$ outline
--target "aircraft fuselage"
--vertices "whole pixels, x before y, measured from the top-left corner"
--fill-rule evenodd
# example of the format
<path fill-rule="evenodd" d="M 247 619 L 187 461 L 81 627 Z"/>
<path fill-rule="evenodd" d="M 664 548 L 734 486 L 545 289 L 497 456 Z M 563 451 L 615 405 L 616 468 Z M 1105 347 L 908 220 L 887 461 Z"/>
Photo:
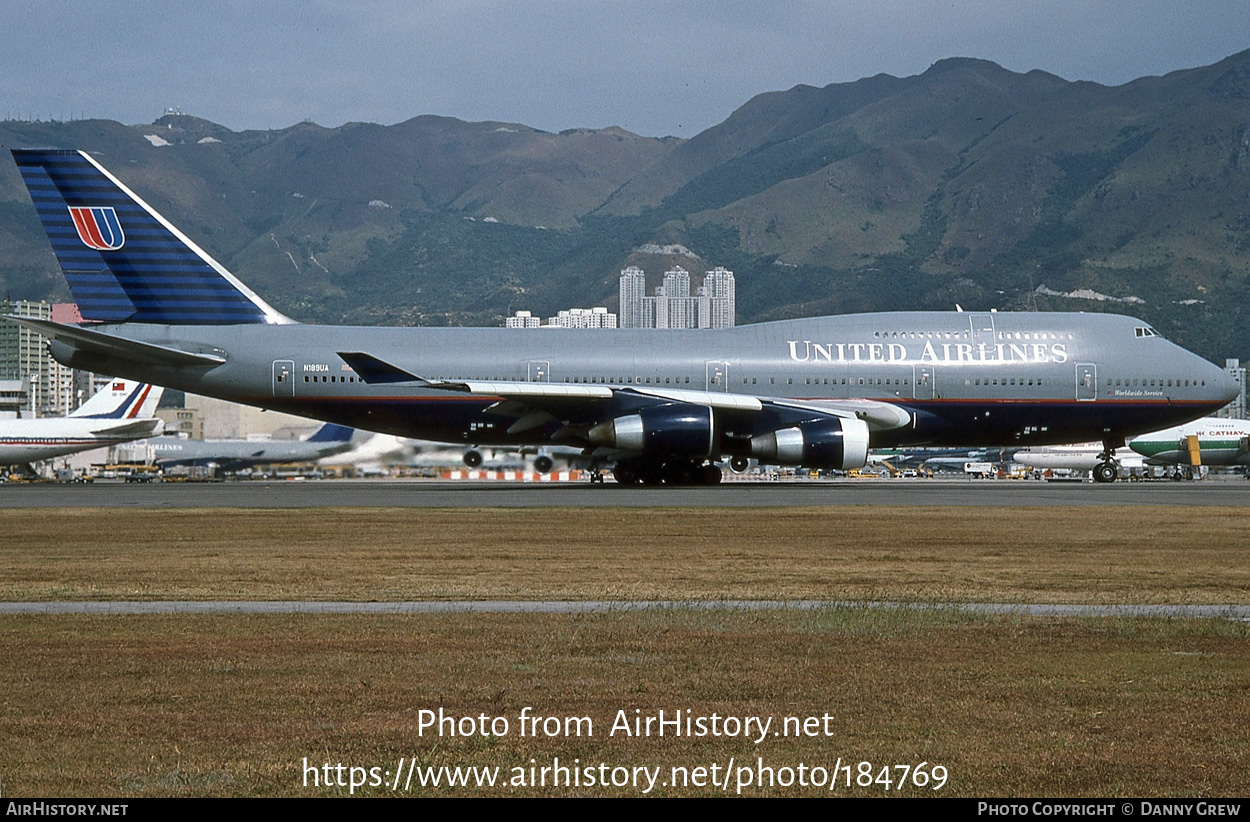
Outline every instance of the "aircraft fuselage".
<path fill-rule="evenodd" d="M 1223 370 L 1160 337 L 1140 320 L 1109 314 L 901 312 L 799 319 L 710 331 L 335 327 L 303 325 L 178 326 L 133 324 L 90 326 L 93 330 L 182 350 L 214 354 L 226 361 L 214 367 L 190 367 L 108 360 L 53 342 L 54 355 L 76 367 L 107 367 L 115 373 L 197 393 L 399 436 L 488 445 L 550 443 L 555 427 L 539 425 L 516 431 L 516 414 L 492 413 L 507 403 L 499 397 L 460 394 L 412 383 L 366 383 L 338 353 L 361 350 L 427 380 L 518 382 L 612 387 L 612 396 L 599 405 L 570 402 L 561 420 L 589 425 L 632 408 L 631 391 L 692 391 L 737 394 L 846 408 L 855 401 L 907 415 L 908 423 L 873 426 L 872 447 L 1052 444 L 1127 437 L 1197 418 L 1225 404 L 1230 386 Z M 717 411 L 722 444 L 762 433 L 786 422 L 767 415 Z"/>

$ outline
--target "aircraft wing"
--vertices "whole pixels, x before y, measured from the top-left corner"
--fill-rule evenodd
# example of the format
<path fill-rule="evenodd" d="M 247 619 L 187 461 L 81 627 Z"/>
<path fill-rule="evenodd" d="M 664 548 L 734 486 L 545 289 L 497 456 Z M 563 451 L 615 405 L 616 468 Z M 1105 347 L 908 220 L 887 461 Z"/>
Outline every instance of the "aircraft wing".
<path fill-rule="evenodd" d="M 866 400 L 795 400 L 720 391 L 690 390 L 656 386 L 514 381 L 428 380 L 363 352 L 339 352 L 366 382 L 408 382 L 423 388 L 498 399 L 484 413 L 505 418 L 509 437 L 531 432 L 553 443 L 565 442 L 616 455 L 678 453 L 747 455 L 768 462 L 842 468 L 863 466 L 872 432 L 913 425 L 912 413 L 889 403 Z"/>
<path fill-rule="evenodd" d="M 758 411 L 763 404 L 757 397 L 716 392 L 652 389 L 639 386 L 623 386 L 511 382 L 435 381 L 427 383 L 425 387 L 472 394 L 529 400 L 534 404 L 540 404 L 546 399 L 610 399 L 619 391 L 625 391 L 642 396 L 649 396 L 664 400 L 704 405 L 715 408 Z"/>
<path fill-rule="evenodd" d="M 864 420 L 873 430 L 884 430 L 911 425 L 911 414 L 891 404 L 869 400 L 804 401 L 719 392 L 663 389 L 640 386 L 574 385 L 521 382 L 434 381 L 425 383 L 424 387 L 479 395 L 498 396 L 542 408 L 549 400 L 581 398 L 588 400 L 607 400 L 619 392 L 671 402 L 705 406 L 715 409 L 753 412 L 760 411 L 767 405 L 790 408 L 826 415 Z"/>
<path fill-rule="evenodd" d="M 426 388 L 483 396 L 497 396 L 505 400 L 494 409 L 523 418 L 536 412 L 545 412 L 549 419 L 559 419 L 559 412 L 573 401 L 582 406 L 610 400 L 621 394 L 642 398 L 652 398 L 658 402 L 690 404 L 724 411 L 761 412 L 766 405 L 814 414 L 862 420 L 873 430 L 886 430 L 904 427 L 913 423 L 910 413 L 890 403 L 861 399 L 808 401 L 712 391 L 685 390 L 635 385 L 616 385 L 552 383 L 519 381 L 427 380 L 371 355 L 361 352 L 338 352 L 340 356 L 367 382 L 411 382 Z"/>

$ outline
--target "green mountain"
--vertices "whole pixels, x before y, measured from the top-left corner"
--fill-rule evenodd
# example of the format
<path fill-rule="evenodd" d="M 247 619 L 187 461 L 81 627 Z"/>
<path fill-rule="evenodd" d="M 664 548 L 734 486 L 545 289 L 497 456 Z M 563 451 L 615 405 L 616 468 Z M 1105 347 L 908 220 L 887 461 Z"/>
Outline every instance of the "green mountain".
<path fill-rule="evenodd" d="M 807 86 L 756 96 L 718 125 L 688 140 L 644 138 L 615 128 L 549 134 L 521 125 L 420 117 L 392 126 L 353 123 L 332 130 L 306 123 L 278 131 L 237 133 L 193 117 L 172 115 L 142 127 L 106 122 L 0 123 L 0 145 L 83 147 L 278 307 L 300 320 L 361 323 L 493 324 L 520 307 L 546 314 L 568 305 L 615 304 L 617 274 L 626 264 L 638 264 L 656 279 L 676 261 L 694 273 L 721 264 L 737 272 L 739 322 L 821 313 L 914 308 L 1109 310 L 1142 316 L 1172 338 L 1212 358 L 1250 354 L 1250 143 L 1250 51 L 1218 63 L 1114 87 L 1068 82 L 1040 71 L 1016 74 L 986 61 L 950 58 L 911 78 L 879 76 L 818 89 Z M 14 167 L 0 163 L 0 286 L 15 298 L 68 297 Z"/>

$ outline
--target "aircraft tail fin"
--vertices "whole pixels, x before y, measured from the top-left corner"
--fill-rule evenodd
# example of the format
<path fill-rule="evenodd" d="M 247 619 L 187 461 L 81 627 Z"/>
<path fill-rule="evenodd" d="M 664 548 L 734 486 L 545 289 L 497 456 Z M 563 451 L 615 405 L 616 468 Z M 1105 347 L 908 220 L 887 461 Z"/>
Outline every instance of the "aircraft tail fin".
<path fill-rule="evenodd" d="M 42 224 L 84 319 L 90 321 L 204 325 L 292 322 L 280 314 L 83 151 L 40 149 L 13 149 L 13 155 L 38 212 Z"/>
<path fill-rule="evenodd" d="M 344 443 L 350 441 L 355 432 L 355 428 L 330 423 L 326 423 L 309 437 L 305 442 L 339 442 Z"/>
<path fill-rule="evenodd" d="M 114 379 L 69 416 L 76 418 L 103 419 L 148 419 L 152 418 L 163 394 L 164 388 L 131 380 Z"/>

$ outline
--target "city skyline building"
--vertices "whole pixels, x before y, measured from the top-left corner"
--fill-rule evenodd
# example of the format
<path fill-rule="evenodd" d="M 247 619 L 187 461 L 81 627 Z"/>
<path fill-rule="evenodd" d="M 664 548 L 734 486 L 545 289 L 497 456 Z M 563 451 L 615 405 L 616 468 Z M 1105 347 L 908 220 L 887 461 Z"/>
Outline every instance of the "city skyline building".
<path fill-rule="evenodd" d="M 646 296 L 644 271 L 635 265 L 622 270 L 619 289 L 621 304 L 619 308 L 622 328 L 684 329 L 734 327 L 736 319 L 734 272 L 719 266 L 708 271 L 695 294 L 691 296 L 691 278 L 689 272 L 679 265 L 666 271 L 661 285 L 655 287 L 651 296 Z"/>
<path fill-rule="evenodd" d="M 65 416 L 77 409 L 80 402 L 75 383 L 75 371 L 52 359 L 45 337 L 25 327 L 6 322 L 0 322 L 0 380 L 26 380 L 28 388 L 28 401 L 24 411 L 34 417 Z M 0 302 L 0 313 L 45 320 L 62 319 L 67 316 L 63 305 L 20 300 Z"/>
<path fill-rule="evenodd" d="M 646 296 L 645 274 L 643 270 L 636 266 L 629 266 L 621 271 L 619 286 L 619 304 L 618 311 L 621 328 L 645 328 L 643 314 L 644 300 Z"/>
<path fill-rule="evenodd" d="M 510 328 L 535 328 L 540 327 L 541 321 L 539 317 L 534 317 L 530 311 L 524 310 L 518 310 L 513 316 L 505 319 L 505 327 Z"/>
<path fill-rule="evenodd" d="M 549 317 L 545 324 L 529 311 L 517 311 L 513 317 L 506 318 L 504 327 L 513 328 L 618 328 L 618 315 L 608 311 L 606 307 L 572 308 L 559 311 L 556 316 Z"/>
<path fill-rule="evenodd" d="M 700 290 L 707 299 L 706 306 L 706 323 L 704 318 L 702 302 L 699 325 L 700 328 L 728 328 L 736 325 L 735 281 L 733 272 L 721 266 L 717 266 L 706 273 Z"/>

